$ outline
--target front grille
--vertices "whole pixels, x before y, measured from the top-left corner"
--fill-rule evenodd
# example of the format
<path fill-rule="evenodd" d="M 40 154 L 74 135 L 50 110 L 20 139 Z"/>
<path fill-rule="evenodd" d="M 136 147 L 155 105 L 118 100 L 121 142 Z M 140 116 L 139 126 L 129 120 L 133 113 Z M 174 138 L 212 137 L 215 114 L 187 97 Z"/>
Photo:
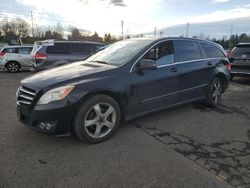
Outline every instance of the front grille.
<path fill-rule="evenodd" d="M 24 86 L 20 86 L 17 91 L 16 95 L 17 99 L 17 103 L 26 105 L 30 105 L 34 99 L 35 95 L 36 95 L 36 91 L 32 89 L 28 88 Z"/>

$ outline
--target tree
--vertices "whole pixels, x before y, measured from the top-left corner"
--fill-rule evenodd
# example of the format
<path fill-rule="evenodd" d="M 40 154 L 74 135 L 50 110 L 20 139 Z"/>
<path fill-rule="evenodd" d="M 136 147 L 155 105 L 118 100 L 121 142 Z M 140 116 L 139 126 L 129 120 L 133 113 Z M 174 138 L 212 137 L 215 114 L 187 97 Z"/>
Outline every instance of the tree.
<path fill-rule="evenodd" d="M 8 18 L 4 18 L 3 23 L 1 29 L 5 37 L 10 37 L 17 36 L 23 38 L 28 36 L 29 32 L 29 24 L 24 20 L 20 18 L 13 19 L 9 20 Z"/>
<path fill-rule="evenodd" d="M 62 40 L 63 38 L 62 34 L 55 31 L 53 31 L 52 36 L 53 39 L 58 40 Z"/>
<path fill-rule="evenodd" d="M 68 40 L 81 40 L 82 38 L 82 36 L 78 28 L 74 27 L 71 31 L 71 35 L 68 36 Z"/>
<path fill-rule="evenodd" d="M 15 28 L 15 32 L 17 36 L 23 38 L 28 36 L 29 30 L 29 24 L 24 20 L 20 18 L 16 18 L 14 22 L 13 23 L 13 27 Z"/>
<path fill-rule="evenodd" d="M 104 36 L 104 40 L 103 38 L 104 42 L 109 43 L 111 42 L 111 36 L 109 32 L 108 34 L 105 34 Z"/>
<path fill-rule="evenodd" d="M 47 30 L 45 33 L 45 38 L 48 39 L 52 39 L 53 38 L 52 34 L 50 30 Z"/>

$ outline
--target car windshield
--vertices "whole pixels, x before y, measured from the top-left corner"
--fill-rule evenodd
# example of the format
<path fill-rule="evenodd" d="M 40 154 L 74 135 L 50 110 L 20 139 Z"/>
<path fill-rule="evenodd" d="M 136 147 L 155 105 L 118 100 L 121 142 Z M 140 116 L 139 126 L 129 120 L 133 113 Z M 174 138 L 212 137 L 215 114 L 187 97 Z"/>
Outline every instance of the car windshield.
<path fill-rule="evenodd" d="M 94 62 L 107 64 L 114 65 L 118 66 L 128 62 L 130 60 L 139 52 L 145 47 L 153 41 L 149 39 L 142 39 L 138 40 L 134 39 L 129 39 L 131 40 L 125 40 L 117 42 L 113 44 L 99 52 L 87 59 L 86 61 L 89 61 Z"/>

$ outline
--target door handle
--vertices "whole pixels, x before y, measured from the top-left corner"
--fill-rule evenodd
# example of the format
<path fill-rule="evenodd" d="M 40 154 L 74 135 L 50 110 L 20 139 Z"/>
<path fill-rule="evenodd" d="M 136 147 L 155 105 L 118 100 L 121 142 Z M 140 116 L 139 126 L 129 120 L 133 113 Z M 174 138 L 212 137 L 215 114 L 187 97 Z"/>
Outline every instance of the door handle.
<path fill-rule="evenodd" d="M 212 66 L 214 64 L 212 62 L 208 62 L 207 64 L 208 66 Z"/>
<path fill-rule="evenodd" d="M 170 69 L 170 72 L 177 72 L 178 70 L 178 68 L 176 67 L 174 67 Z"/>

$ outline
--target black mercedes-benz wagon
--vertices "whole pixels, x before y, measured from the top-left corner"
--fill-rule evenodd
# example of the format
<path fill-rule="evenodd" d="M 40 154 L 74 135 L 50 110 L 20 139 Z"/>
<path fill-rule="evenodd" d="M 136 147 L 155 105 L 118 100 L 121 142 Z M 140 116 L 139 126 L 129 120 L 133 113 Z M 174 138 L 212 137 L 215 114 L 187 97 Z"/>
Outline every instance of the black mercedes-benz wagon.
<path fill-rule="evenodd" d="M 74 132 L 80 139 L 93 143 L 97 143 L 106 139 L 111 136 L 122 120 L 129 120 L 155 111 L 189 102 L 202 101 L 207 105 L 212 106 L 216 106 L 220 101 L 222 94 L 226 90 L 230 76 L 228 68 L 229 62 L 222 47 L 214 43 L 202 40 L 183 38 L 161 38 L 157 39 L 148 38 L 134 39 L 124 40 L 113 44 L 84 61 L 78 62 L 38 73 L 21 81 L 21 85 L 18 89 L 16 94 L 17 98 L 17 113 L 19 118 L 23 123 L 32 128 L 40 131 L 58 135 Z"/>

